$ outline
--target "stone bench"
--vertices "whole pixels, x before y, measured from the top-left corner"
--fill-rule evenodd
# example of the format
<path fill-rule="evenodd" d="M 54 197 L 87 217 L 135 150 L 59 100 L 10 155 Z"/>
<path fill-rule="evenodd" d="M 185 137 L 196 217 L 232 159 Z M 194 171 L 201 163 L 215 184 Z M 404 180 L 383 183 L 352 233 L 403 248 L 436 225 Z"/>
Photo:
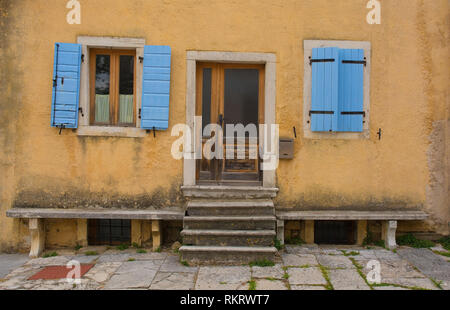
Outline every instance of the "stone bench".
<path fill-rule="evenodd" d="M 351 211 L 347 210 L 293 211 L 288 211 L 284 210 L 276 212 L 277 222 L 277 237 L 283 245 L 284 243 L 284 221 L 295 220 L 302 220 L 305 222 L 304 231 L 304 241 L 307 243 L 314 243 L 314 220 L 330 220 L 334 221 L 345 220 L 353 220 L 358 221 L 357 228 L 357 244 L 361 245 L 367 233 L 367 220 L 377 220 L 382 221 L 382 238 L 385 242 L 385 246 L 390 249 L 396 248 L 396 237 L 397 221 L 402 220 L 425 220 L 428 216 L 425 212 L 414 210 L 377 211 Z"/>
<path fill-rule="evenodd" d="M 87 219 L 114 219 L 131 220 L 131 241 L 140 245 L 142 240 L 140 234 L 143 220 L 147 220 L 151 221 L 151 226 L 153 242 L 153 249 L 156 250 L 161 244 L 161 221 L 176 220 L 183 220 L 184 215 L 184 211 L 180 209 L 162 210 L 148 209 L 140 210 L 118 209 L 37 209 L 31 208 L 23 209 L 16 208 L 6 211 L 7 217 L 16 218 L 29 219 L 29 227 L 31 238 L 31 244 L 30 257 L 39 257 L 45 249 L 45 219 L 77 219 L 77 242 L 83 246 L 87 246 Z"/>

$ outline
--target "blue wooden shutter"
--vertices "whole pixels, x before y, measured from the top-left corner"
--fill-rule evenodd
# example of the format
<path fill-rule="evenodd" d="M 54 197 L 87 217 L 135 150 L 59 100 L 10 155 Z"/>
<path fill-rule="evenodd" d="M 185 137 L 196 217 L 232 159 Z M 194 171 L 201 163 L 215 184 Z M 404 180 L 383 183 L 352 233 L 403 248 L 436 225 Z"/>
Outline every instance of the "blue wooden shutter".
<path fill-rule="evenodd" d="M 144 46 L 143 76 L 143 93 L 142 100 L 141 123 L 141 128 L 145 129 L 168 130 L 169 114 L 170 76 L 171 70 L 171 48 L 168 46 Z"/>
<path fill-rule="evenodd" d="M 364 49 L 340 49 L 339 72 L 339 120 L 338 131 L 351 132 L 363 132 L 364 97 L 363 86 L 364 78 Z"/>
<path fill-rule="evenodd" d="M 79 94 L 80 88 L 81 50 L 81 44 L 55 43 L 53 82 L 51 117 L 51 127 L 74 128 L 78 128 L 78 123 Z"/>
<path fill-rule="evenodd" d="M 338 68 L 339 48 L 329 47 L 327 48 L 313 48 L 311 61 L 312 71 L 312 86 L 310 119 L 311 117 L 311 130 L 319 132 L 326 131 L 336 131 L 338 127 L 337 119 L 338 99 Z"/>

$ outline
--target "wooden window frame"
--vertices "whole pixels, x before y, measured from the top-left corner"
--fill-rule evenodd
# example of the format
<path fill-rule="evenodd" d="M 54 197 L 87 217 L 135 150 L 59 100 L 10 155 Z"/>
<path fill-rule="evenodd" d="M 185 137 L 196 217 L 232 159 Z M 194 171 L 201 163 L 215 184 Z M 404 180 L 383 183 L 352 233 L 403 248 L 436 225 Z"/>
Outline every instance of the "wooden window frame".
<path fill-rule="evenodd" d="M 103 49 L 94 49 L 90 49 L 90 59 L 91 59 L 89 71 L 90 75 L 90 102 L 89 111 L 90 125 L 95 126 L 133 127 L 136 127 L 136 79 L 137 63 L 136 50 Z M 95 122 L 95 93 L 96 71 L 96 55 L 110 55 L 110 111 L 109 115 L 110 123 L 101 123 Z M 119 93 L 120 71 L 120 56 L 125 55 L 134 56 L 133 88 L 133 123 L 119 123 Z"/>

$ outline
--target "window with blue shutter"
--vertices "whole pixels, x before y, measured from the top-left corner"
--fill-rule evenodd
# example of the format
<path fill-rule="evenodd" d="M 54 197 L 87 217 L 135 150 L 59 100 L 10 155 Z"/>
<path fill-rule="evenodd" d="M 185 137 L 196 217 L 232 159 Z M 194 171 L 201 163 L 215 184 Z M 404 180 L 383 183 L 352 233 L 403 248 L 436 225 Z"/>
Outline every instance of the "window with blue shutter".
<path fill-rule="evenodd" d="M 341 49 L 339 53 L 340 58 L 339 65 L 339 112 L 338 131 L 347 132 L 363 132 L 363 118 L 364 114 L 363 109 L 364 105 L 363 104 L 364 97 L 363 90 L 364 60 L 364 50 L 360 49 Z"/>
<path fill-rule="evenodd" d="M 143 76 L 143 91 L 141 113 L 141 128 L 146 129 L 164 130 L 168 129 L 169 115 L 170 80 L 171 66 L 171 48 L 168 46 L 144 46 Z"/>
<path fill-rule="evenodd" d="M 363 119 L 365 115 L 364 109 L 364 68 L 365 62 L 363 49 L 342 49 L 334 47 L 327 47 L 325 48 L 313 48 L 310 62 L 312 67 L 312 79 L 310 121 L 311 119 L 311 131 L 316 132 L 363 132 Z"/>
<path fill-rule="evenodd" d="M 59 43 L 55 43 L 53 79 L 52 105 L 51 110 L 51 127 L 68 128 L 78 128 L 78 116 L 79 98 L 80 86 L 81 52 L 81 44 Z"/>
<path fill-rule="evenodd" d="M 338 128 L 338 120 L 337 116 L 338 104 L 338 73 L 339 63 L 338 65 L 339 52 L 338 48 L 331 47 L 329 48 L 313 48 L 311 62 L 312 70 L 312 82 L 311 105 L 311 109 L 310 113 L 311 119 L 311 130 L 320 132 L 323 131 L 336 131 Z"/>

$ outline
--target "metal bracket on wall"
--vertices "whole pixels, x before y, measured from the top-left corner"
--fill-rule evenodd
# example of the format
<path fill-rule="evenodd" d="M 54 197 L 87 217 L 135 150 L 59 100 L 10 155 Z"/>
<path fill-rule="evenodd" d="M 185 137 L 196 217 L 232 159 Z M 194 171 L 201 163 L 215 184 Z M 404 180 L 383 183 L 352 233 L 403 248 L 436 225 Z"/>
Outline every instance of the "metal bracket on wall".
<path fill-rule="evenodd" d="M 56 127 L 60 129 L 59 131 L 59 135 L 63 134 L 62 133 L 62 130 L 66 128 L 65 125 L 66 124 L 62 124 L 57 126 Z"/>
<path fill-rule="evenodd" d="M 379 138 L 379 140 L 381 140 L 382 130 L 380 127 L 379 130 L 377 133 L 377 134 Z"/>
<path fill-rule="evenodd" d="M 84 116 L 83 109 L 80 107 L 79 108 L 78 110 L 81 114 L 83 118 Z"/>
<path fill-rule="evenodd" d="M 140 56 L 139 59 L 140 63 L 143 63 L 144 57 Z"/>

